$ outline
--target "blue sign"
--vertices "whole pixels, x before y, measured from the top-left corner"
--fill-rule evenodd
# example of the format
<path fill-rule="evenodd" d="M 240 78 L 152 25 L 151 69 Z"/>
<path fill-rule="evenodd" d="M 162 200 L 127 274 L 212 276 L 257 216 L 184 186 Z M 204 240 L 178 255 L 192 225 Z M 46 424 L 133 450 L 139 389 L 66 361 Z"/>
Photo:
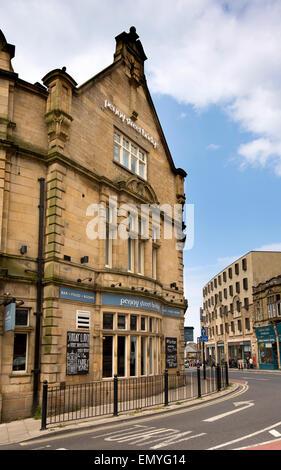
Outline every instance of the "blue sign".
<path fill-rule="evenodd" d="M 194 327 L 184 327 L 184 341 L 187 342 L 193 342 L 194 338 L 194 334 L 193 333 Z"/>
<path fill-rule="evenodd" d="M 201 330 L 201 336 L 204 337 L 206 336 L 206 328 L 202 327 Z"/>
<path fill-rule="evenodd" d="M 144 299 L 135 297 L 130 297 L 112 294 L 102 294 L 102 304 L 105 305 L 118 306 L 123 307 L 127 307 L 141 309 L 155 311 L 161 313 L 162 309 L 160 304 L 151 300 Z"/>
<path fill-rule="evenodd" d="M 208 336 L 200 336 L 200 342 L 208 342 Z"/>
<path fill-rule="evenodd" d="M 12 302 L 5 307 L 5 331 L 13 331 L 15 328 L 15 320 L 16 306 L 15 302 Z"/>
<path fill-rule="evenodd" d="M 92 293 L 84 291 L 73 289 L 62 287 L 60 287 L 60 291 L 59 295 L 61 299 L 63 299 L 81 302 L 86 303 L 90 303 L 94 304 L 95 302 L 95 293 Z"/>
<path fill-rule="evenodd" d="M 165 315 L 177 317 L 180 317 L 180 309 L 169 307 L 163 307 L 163 314 Z"/>
<path fill-rule="evenodd" d="M 265 341 L 270 342 L 275 342 L 276 340 L 275 332 L 274 329 L 273 325 L 265 325 L 267 326 L 257 327 L 256 326 L 255 331 L 258 342 L 263 342 Z"/>

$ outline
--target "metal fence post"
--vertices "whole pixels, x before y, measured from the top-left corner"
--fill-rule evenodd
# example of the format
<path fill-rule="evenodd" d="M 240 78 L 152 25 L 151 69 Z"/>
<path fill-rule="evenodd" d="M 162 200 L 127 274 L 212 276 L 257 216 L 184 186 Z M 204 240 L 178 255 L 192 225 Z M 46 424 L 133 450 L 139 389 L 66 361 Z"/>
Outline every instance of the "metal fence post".
<path fill-rule="evenodd" d="M 225 362 L 225 385 L 228 386 L 229 384 L 228 369 L 228 364 L 229 363 Z"/>
<path fill-rule="evenodd" d="M 114 416 L 118 416 L 118 376 L 116 373 L 114 376 L 114 412 Z"/>
<path fill-rule="evenodd" d="M 217 390 L 220 391 L 221 389 L 221 369 L 219 364 L 217 364 L 216 371 L 217 375 L 216 373 L 217 377 Z"/>
<path fill-rule="evenodd" d="M 167 406 L 168 406 L 168 400 L 169 402 L 168 393 L 168 371 L 169 370 L 165 369 L 164 374 L 164 405 Z"/>
<path fill-rule="evenodd" d="M 47 407 L 48 389 L 48 383 L 46 379 L 43 383 L 42 405 L 41 427 L 40 431 L 41 430 L 46 430 L 47 412 Z"/>
<path fill-rule="evenodd" d="M 200 371 L 200 367 L 198 364 L 197 369 L 197 376 L 198 392 L 198 398 L 202 397 L 201 396 L 201 384 Z"/>

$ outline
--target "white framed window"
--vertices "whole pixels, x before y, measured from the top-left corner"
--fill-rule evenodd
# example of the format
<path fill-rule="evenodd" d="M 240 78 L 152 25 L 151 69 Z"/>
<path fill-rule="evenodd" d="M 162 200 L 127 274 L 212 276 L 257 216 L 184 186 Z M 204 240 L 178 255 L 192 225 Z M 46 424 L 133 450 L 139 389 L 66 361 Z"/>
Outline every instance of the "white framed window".
<path fill-rule="evenodd" d="M 13 365 L 12 370 L 15 371 L 26 372 L 27 364 L 27 354 L 28 338 L 28 334 L 26 333 L 15 333 L 14 336 L 14 340 L 13 361 Z"/>
<path fill-rule="evenodd" d="M 128 271 L 130 272 L 134 272 L 135 258 L 135 239 L 130 238 L 129 237 L 127 241 L 128 243 Z"/>
<path fill-rule="evenodd" d="M 144 242 L 139 239 L 138 242 L 138 274 L 144 275 Z"/>
<path fill-rule="evenodd" d="M 147 180 L 147 154 L 140 148 L 134 143 L 130 141 L 127 137 L 123 136 L 120 132 L 114 131 L 114 160 L 142 178 Z"/>
<path fill-rule="evenodd" d="M 14 344 L 13 351 L 13 356 L 12 371 L 25 373 L 27 370 L 28 346 L 28 341 L 29 337 L 28 333 L 25 328 L 29 326 L 29 308 L 20 308 L 16 309 L 15 322 Z"/>
<path fill-rule="evenodd" d="M 150 338 L 149 339 L 149 373 L 151 376 L 154 372 L 154 349 L 153 344 L 154 342 L 152 337 Z"/>
<path fill-rule="evenodd" d="M 256 308 L 256 319 L 257 321 L 261 321 L 262 319 L 262 306 L 261 301 L 257 301 Z"/>
<path fill-rule="evenodd" d="M 130 376 L 136 376 L 137 374 L 137 350 L 138 338 L 134 336 L 131 336 L 130 339 Z"/>
<path fill-rule="evenodd" d="M 276 297 L 277 314 L 278 318 L 279 317 L 281 316 L 281 303 L 280 294 L 277 294 Z"/>
<path fill-rule="evenodd" d="M 269 296 L 267 300 L 268 306 L 268 318 L 272 318 L 275 317 L 275 301 L 274 296 Z"/>
<path fill-rule="evenodd" d="M 106 208 L 106 227 L 105 248 L 105 266 L 111 268 L 112 266 L 112 237 L 111 233 L 112 215 L 112 210 L 113 209 L 108 206 Z"/>
<path fill-rule="evenodd" d="M 155 279 L 157 278 L 157 248 L 153 247 L 152 250 L 152 278 Z"/>
<path fill-rule="evenodd" d="M 146 375 L 147 371 L 147 337 L 143 336 L 141 336 L 141 375 Z"/>

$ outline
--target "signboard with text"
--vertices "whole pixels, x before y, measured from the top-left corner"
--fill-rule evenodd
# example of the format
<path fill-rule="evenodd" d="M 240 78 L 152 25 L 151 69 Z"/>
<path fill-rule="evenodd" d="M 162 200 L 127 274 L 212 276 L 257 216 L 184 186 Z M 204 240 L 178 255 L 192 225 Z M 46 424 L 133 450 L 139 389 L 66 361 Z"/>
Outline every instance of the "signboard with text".
<path fill-rule="evenodd" d="M 177 338 L 171 337 L 166 337 L 166 368 L 176 368 L 177 366 Z"/>
<path fill-rule="evenodd" d="M 5 323 L 4 327 L 5 331 L 13 331 L 15 328 L 15 322 L 16 306 L 15 302 L 12 302 L 5 307 Z"/>
<path fill-rule="evenodd" d="M 81 290 L 73 289 L 65 287 L 60 287 L 59 296 L 62 299 L 75 301 L 94 304 L 95 302 L 95 293 L 89 292 L 88 292 Z"/>
<path fill-rule="evenodd" d="M 66 375 L 73 375 L 88 374 L 89 370 L 89 346 L 90 337 L 89 333 L 75 332 L 67 332 L 67 346 L 66 369 Z"/>

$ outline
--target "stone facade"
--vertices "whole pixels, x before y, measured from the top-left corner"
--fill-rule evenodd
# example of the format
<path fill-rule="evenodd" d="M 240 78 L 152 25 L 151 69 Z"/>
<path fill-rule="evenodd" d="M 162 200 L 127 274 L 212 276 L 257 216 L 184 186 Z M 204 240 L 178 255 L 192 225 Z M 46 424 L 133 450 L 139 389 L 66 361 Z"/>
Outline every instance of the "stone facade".
<path fill-rule="evenodd" d="M 113 63 L 79 87 L 65 68 L 53 70 L 42 78 L 43 85 L 27 83 L 18 77 L 11 64 L 15 49 L 0 33 L 0 274 L 1 278 L 0 293 L 2 303 L 0 318 L 0 389 L 2 404 L 2 420 L 29 416 L 39 403 L 43 380 L 51 384 L 67 384 L 88 382 L 117 374 L 127 377 L 162 373 L 166 367 L 165 337 L 177 338 L 177 363 L 169 371 L 175 372 L 183 367 L 184 331 L 184 315 L 187 305 L 183 291 L 183 257 L 181 239 L 174 230 L 179 223 L 174 214 L 166 214 L 164 205 L 182 207 L 185 201 L 184 187 L 185 171 L 175 167 L 148 89 L 144 72 L 145 53 L 133 26 L 129 33 L 125 32 L 116 37 L 116 49 Z M 120 238 L 96 237 L 94 225 L 94 203 L 107 208 L 111 197 L 115 200 L 118 209 L 128 203 L 137 208 L 137 219 L 143 204 L 160 206 L 160 237 L 155 238 L 152 214 L 147 219 L 147 236 L 142 240 L 138 229 L 132 242 Z M 75 372 L 70 363 L 74 356 L 67 348 L 73 332 L 84 333 L 89 343 L 89 349 L 84 358 L 83 373 Z M 6 319 L 11 304 L 16 304 L 15 327 L 7 330 Z M 168 219 L 173 229 L 171 238 L 163 236 L 163 223 Z M 118 211 L 117 220 L 118 228 L 127 222 L 129 216 Z M 111 228 L 105 209 L 104 216 L 105 226 Z"/>
<path fill-rule="evenodd" d="M 255 332 L 255 313 L 253 293 L 255 286 L 280 273 L 281 252 L 251 251 L 231 264 L 209 281 L 203 289 L 203 307 L 200 313 L 200 319 L 201 327 L 206 327 L 208 340 L 205 344 L 206 360 L 218 362 L 227 361 L 232 366 L 244 365 L 251 356 L 255 364 L 259 368 L 257 338 Z"/>
<path fill-rule="evenodd" d="M 254 320 L 254 326 L 257 339 L 258 361 L 260 369 L 281 369 L 281 356 L 280 352 L 281 340 L 281 275 L 278 275 L 264 282 L 262 282 L 253 288 Z"/>

